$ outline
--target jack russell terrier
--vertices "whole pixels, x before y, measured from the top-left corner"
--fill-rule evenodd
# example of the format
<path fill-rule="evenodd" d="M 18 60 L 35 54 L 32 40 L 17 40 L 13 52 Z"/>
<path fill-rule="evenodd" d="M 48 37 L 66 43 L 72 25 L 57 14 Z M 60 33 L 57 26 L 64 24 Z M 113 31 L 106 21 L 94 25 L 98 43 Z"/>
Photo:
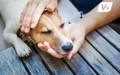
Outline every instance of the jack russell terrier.
<path fill-rule="evenodd" d="M 63 28 L 64 24 L 62 24 L 62 22 L 61 18 L 57 12 L 50 13 L 48 12 L 44 12 L 39 20 L 37 27 L 31 30 L 29 34 L 28 34 L 32 39 L 34 41 L 37 43 L 39 43 L 48 42 L 53 49 L 60 54 L 64 54 L 63 55 L 68 53 L 72 50 L 73 46 L 72 41 L 67 38 L 64 34 L 64 32 Z M 20 29 L 20 25 L 19 22 L 21 14 L 26 5 L 26 3 L 30 0 L 0 0 L 0 13 L 4 21 L 6 26 L 5 27 L 3 35 L 5 40 L 10 43 L 14 45 L 16 52 L 20 58 L 21 57 L 28 56 L 30 54 L 31 50 L 24 42 L 21 38 L 18 37 L 16 33 L 18 33 L 16 32 Z"/>

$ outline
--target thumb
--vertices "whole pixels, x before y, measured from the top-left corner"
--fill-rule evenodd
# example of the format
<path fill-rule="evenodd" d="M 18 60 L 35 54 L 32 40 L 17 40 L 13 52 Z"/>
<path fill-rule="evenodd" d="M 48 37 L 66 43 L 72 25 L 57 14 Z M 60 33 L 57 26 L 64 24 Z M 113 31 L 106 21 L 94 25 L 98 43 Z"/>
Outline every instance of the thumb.
<path fill-rule="evenodd" d="M 57 4 L 57 0 L 50 0 L 50 1 L 46 7 L 46 10 L 50 12 L 53 12 L 57 6 L 58 2 Z"/>

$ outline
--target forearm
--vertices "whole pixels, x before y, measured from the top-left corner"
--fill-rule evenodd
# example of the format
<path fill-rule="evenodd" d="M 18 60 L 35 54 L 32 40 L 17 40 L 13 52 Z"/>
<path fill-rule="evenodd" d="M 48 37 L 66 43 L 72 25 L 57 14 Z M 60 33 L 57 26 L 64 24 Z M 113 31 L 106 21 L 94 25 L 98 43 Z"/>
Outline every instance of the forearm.
<path fill-rule="evenodd" d="M 86 34 L 87 34 L 93 30 L 107 23 L 108 23 L 117 18 L 120 17 L 120 3 L 119 5 L 120 1 L 120 0 L 103 0 L 105 1 L 109 1 L 113 2 L 113 5 L 111 11 L 107 12 L 99 12 L 97 11 L 98 7 L 99 6 L 97 6 L 84 17 L 80 22 L 83 22 L 84 26 L 85 24 Z"/>

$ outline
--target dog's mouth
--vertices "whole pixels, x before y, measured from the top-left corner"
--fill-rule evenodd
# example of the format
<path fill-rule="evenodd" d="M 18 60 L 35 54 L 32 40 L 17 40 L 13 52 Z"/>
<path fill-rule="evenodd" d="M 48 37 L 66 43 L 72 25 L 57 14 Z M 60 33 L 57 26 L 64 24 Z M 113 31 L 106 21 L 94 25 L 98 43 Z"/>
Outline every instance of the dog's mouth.
<path fill-rule="evenodd" d="M 60 43 L 57 45 L 56 46 L 54 45 L 52 46 L 51 44 L 51 48 L 59 54 L 62 55 L 67 55 L 72 51 L 73 47 L 73 46 L 72 42 L 66 42 L 64 43 Z"/>
<path fill-rule="evenodd" d="M 58 51 L 57 52 L 57 53 L 64 56 L 68 55 L 69 51 L 68 53 L 64 52 L 62 53 Z"/>
<path fill-rule="evenodd" d="M 56 52 L 61 55 L 65 56 L 69 54 L 71 52 L 65 52 L 64 50 L 60 49 L 55 49 Z"/>

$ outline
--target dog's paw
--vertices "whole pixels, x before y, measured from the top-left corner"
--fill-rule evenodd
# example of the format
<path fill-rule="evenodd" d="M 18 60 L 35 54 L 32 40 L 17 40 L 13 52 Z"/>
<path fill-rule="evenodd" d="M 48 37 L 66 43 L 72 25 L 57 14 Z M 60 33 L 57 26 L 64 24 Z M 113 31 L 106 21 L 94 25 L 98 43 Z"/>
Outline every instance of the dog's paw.
<path fill-rule="evenodd" d="M 27 45 L 22 43 L 23 44 L 16 45 L 15 48 L 18 56 L 21 57 L 25 57 L 29 56 L 29 55 L 32 51 L 31 50 Z"/>

